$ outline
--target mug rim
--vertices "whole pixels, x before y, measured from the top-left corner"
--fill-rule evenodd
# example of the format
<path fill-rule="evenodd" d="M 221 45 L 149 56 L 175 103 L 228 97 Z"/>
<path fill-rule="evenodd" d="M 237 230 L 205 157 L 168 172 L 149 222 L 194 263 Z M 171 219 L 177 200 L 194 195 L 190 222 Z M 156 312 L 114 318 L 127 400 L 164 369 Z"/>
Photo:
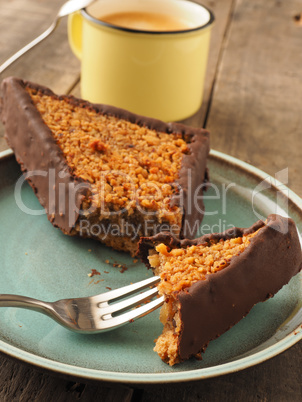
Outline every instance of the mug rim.
<path fill-rule="evenodd" d="M 89 14 L 86 8 L 81 9 L 81 13 L 86 19 L 91 21 L 99 25 L 104 26 L 121 31 L 129 32 L 134 33 L 139 33 L 153 35 L 165 35 L 170 34 L 168 35 L 181 34 L 188 33 L 204 29 L 213 24 L 215 17 L 213 12 L 207 7 L 198 3 L 193 2 L 189 0 L 188 2 L 195 4 L 209 12 L 209 20 L 205 24 L 192 28 L 185 29 L 172 31 L 157 31 L 143 30 L 131 28 L 124 27 L 112 24 L 98 19 Z"/>

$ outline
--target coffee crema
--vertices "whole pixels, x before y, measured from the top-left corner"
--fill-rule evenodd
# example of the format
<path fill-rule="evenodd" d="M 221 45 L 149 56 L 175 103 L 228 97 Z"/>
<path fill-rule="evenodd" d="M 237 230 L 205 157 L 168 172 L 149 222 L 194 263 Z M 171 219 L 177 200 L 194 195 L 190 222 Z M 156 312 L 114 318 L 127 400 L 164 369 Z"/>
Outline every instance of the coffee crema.
<path fill-rule="evenodd" d="M 110 14 L 103 16 L 97 18 L 104 22 L 117 26 L 125 28 L 138 30 L 149 31 L 179 31 L 188 29 L 189 25 L 182 20 L 176 17 L 165 14 L 149 12 L 143 12 L 128 11 L 124 12 L 119 12 Z"/>

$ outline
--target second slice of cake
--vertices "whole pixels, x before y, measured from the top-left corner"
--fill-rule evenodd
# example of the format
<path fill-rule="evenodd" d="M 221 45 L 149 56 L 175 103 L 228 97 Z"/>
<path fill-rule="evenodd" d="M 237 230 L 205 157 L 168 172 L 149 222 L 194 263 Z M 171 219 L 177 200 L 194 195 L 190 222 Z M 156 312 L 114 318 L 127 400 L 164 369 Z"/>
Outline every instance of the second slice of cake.
<path fill-rule="evenodd" d="M 247 229 L 232 228 L 224 232 L 208 235 L 192 240 L 178 240 L 169 233 L 161 233 L 149 238 L 141 238 L 139 245 L 139 254 L 145 264 L 161 277 L 161 281 L 158 286 L 159 294 L 165 296 L 165 302 L 161 310 L 160 318 L 164 326 L 163 333 L 157 338 L 155 350 L 164 361 L 172 366 L 193 356 L 200 357 L 207 347 L 208 343 L 227 331 L 247 314 L 255 304 L 270 298 L 282 288 L 302 267 L 301 247 L 297 230 L 293 220 L 276 215 L 270 215 L 266 222 L 259 221 Z"/>
<path fill-rule="evenodd" d="M 206 130 L 188 127 L 180 124 L 166 123 L 137 115 L 114 107 L 93 104 L 70 96 L 58 96 L 45 87 L 15 78 L 6 78 L 2 85 L 3 95 L 1 117 L 6 129 L 6 138 L 37 196 L 52 223 L 67 234 L 96 238 L 114 249 L 128 251 L 134 256 L 140 236 L 151 236 L 166 229 L 179 238 L 194 238 L 203 216 L 203 206 L 202 195 L 207 179 L 206 161 L 209 150 L 209 134 Z"/>

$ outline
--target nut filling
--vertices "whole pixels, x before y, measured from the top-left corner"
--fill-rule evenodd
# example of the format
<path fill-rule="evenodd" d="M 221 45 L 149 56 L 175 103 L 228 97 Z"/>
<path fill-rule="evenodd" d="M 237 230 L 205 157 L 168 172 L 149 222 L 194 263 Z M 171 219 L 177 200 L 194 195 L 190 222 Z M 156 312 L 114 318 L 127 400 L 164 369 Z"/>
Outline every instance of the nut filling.
<path fill-rule="evenodd" d="M 168 134 L 150 129 L 110 115 L 102 114 L 91 108 L 76 105 L 62 97 L 50 96 L 27 86 L 26 89 L 47 126 L 52 130 L 53 135 L 74 175 L 90 183 L 91 193 L 84 204 L 84 214 L 80 217 L 74 234 L 85 228 L 80 222 L 88 217 L 88 211 L 94 210 L 93 215 L 89 212 L 89 222 L 94 225 L 100 223 L 99 233 L 95 234 L 102 242 L 117 249 L 129 251 L 134 255 L 139 236 L 152 235 L 160 230 L 169 230 L 173 225 L 173 234 L 178 236 L 181 228 L 183 212 L 180 207 L 170 205 L 171 197 L 179 191 L 175 183 L 178 178 L 183 156 L 189 153 L 188 143 L 177 133 Z M 85 237 L 85 232 L 80 234 Z"/>
<path fill-rule="evenodd" d="M 253 233 L 239 237 L 226 240 L 214 241 L 212 239 L 210 244 L 202 245 L 195 245 L 185 248 L 176 248 L 169 251 L 167 246 L 162 243 L 156 246 L 155 250 L 152 250 L 148 258 L 151 266 L 154 270 L 155 274 L 160 276 L 161 281 L 158 287 L 159 293 L 165 296 L 166 300 L 161 310 L 160 317 L 161 321 L 164 325 L 163 333 L 158 338 L 154 349 L 164 361 L 172 365 L 180 362 L 178 351 L 178 340 L 181 334 L 182 327 L 180 306 L 177 297 L 178 293 L 186 289 L 196 282 L 208 279 L 207 275 L 214 274 L 228 266 L 233 258 L 239 255 L 250 245 L 250 240 L 260 231 L 258 230 Z"/>

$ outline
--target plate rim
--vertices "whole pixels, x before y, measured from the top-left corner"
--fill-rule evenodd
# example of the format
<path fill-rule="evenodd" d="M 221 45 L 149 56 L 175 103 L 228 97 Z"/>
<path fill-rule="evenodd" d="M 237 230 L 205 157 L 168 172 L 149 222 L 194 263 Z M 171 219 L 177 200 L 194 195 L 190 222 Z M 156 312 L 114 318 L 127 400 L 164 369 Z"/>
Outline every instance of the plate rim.
<path fill-rule="evenodd" d="M 302 325 L 300 324 L 295 329 L 283 338 L 265 349 L 244 357 L 225 363 L 194 370 L 190 370 L 173 373 L 131 373 L 107 371 L 87 368 L 60 362 L 31 353 L 0 340 L 0 352 L 5 355 L 44 370 L 59 374 L 97 381 L 104 381 L 112 383 L 139 384 L 156 384 L 182 382 L 186 382 L 206 379 L 237 372 L 261 363 L 278 355 L 297 343 L 302 339 Z M 224 162 L 245 171 L 250 175 L 262 180 L 273 179 L 272 187 L 282 186 L 277 190 L 280 191 L 302 212 L 302 199 L 289 188 L 279 181 L 263 171 L 244 161 L 216 150 L 211 150 L 209 158 Z M 0 162 L 14 155 L 13 150 L 10 149 L 0 152 Z"/>

